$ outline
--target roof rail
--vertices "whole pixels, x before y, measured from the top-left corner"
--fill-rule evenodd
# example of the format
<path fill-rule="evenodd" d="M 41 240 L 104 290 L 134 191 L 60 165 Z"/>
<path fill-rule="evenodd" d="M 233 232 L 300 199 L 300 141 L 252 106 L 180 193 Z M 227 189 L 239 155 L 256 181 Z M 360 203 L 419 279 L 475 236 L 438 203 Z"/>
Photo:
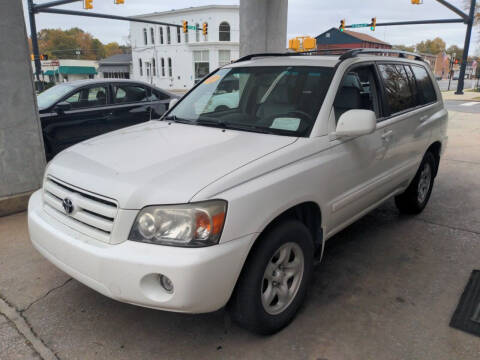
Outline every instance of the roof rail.
<path fill-rule="evenodd" d="M 341 61 L 358 56 L 364 54 L 397 54 L 401 58 L 407 58 L 407 56 L 412 56 L 416 60 L 424 61 L 423 57 L 416 53 L 399 50 L 389 49 L 368 49 L 363 48 L 359 49 L 353 49 L 346 52 L 340 56 L 339 60 Z"/>
<path fill-rule="evenodd" d="M 257 53 L 244 56 L 236 60 L 234 63 L 251 60 L 251 59 L 259 57 L 266 57 L 289 56 L 296 56 L 329 55 L 341 55 L 351 50 L 346 48 L 342 48 L 338 49 L 325 49 L 315 50 L 300 52 L 296 52 L 274 53 Z"/>
<path fill-rule="evenodd" d="M 310 51 L 298 52 L 272 53 L 257 53 L 244 56 L 233 62 L 236 63 L 250 60 L 254 58 L 263 57 L 297 56 L 330 55 L 340 55 L 339 60 L 342 61 L 364 54 L 396 54 L 402 58 L 407 58 L 407 56 L 412 56 L 416 60 L 424 61 L 422 56 L 419 54 L 400 50 L 384 49 L 368 49 L 362 48 L 358 49 L 344 48 L 333 48 L 331 49 L 319 49 Z"/>

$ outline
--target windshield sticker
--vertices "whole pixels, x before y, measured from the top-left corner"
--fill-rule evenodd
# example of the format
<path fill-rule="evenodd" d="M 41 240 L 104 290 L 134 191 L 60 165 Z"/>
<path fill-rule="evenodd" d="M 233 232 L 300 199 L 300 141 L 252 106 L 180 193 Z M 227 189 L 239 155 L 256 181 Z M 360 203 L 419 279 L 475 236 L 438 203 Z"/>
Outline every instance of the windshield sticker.
<path fill-rule="evenodd" d="M 283 118 L 276 118 L 273 122 L 270 128 L 274 129 L 278 129 L 292 131 L 297 131 L 299 127 L 301 119 L 299 118 L 281 117 Z"/>
<path fill-rule="evenodd" d="M 212 75 L 212 76 L 205 80 L 204 82 L 205 84 L 209 84 L 214 83 L 220 79 L 222 77 L 219 75 Z"/>

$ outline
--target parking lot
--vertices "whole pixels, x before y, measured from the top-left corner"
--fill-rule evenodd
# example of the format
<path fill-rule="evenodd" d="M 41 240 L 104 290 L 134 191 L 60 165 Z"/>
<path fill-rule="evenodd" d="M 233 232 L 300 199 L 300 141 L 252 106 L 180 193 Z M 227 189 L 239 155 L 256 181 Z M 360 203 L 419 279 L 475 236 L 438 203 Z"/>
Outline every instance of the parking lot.
<path fill-rule="evenodd" d="M 307 302 L 294 322 L 278 334 L 268 337 L 254 336 L 233 324 L 224 310 L 212 314 L 186 315 L 151 310 L 113 301 L 93 291 L 59 271 L 36 252 L 29 242 L 25 212 L 0 219 L 0 359 L 58 358 L 63 359 L 201 359 L 227 358 L 344 359 L 480 359 L 480 338 L 448 327 L 449 321 L 472 270 L 480 268 L 480 120 L 479 114 L 450 112 L 449 147 L 442 161 L 430 202 L 424 212 L 416 217 L 400 216 L 391 200 L 329 241 L 324 261 L 317 267 Z"/>

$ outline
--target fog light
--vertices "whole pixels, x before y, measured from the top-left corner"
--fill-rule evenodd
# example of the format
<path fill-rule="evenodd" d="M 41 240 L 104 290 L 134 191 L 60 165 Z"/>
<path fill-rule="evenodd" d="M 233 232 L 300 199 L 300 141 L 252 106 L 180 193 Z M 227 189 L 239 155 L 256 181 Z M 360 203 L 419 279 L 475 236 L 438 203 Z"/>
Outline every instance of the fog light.
<path fill-rule="evenodd" d="M 164 275 L 160 275 L 160 283 L 163 288 L 169 293 L 172 293 L 173 291 L 173 284 L 171 280 L 167 277 Z"/>

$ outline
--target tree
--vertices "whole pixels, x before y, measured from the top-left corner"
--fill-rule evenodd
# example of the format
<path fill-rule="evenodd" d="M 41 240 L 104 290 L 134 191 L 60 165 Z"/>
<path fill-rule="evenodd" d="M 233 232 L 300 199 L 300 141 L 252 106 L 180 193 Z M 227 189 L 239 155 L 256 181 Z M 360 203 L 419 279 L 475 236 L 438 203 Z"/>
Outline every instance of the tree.
<path fill-rule="evenodd" d="M 436 55 L 444 51 L 445 51 L 446 45 L 446 44 L 441 38 L 437 37 L 436 39 L 423 41 L 417 44 L 416 45 L 417 52 L 422 53 L 424 53 Z"/>
<path fill-rule="evenodd" d="M 456 54 L 455 56 L 455 60 L 456 59 L 460 62 L 462 61 L 463 55 L 464 50 L 455 45 L 451 45 L 446 51 L 446 53 L 450 55 L 454 53 Z"/>
<path fill-rule="evenodd" d="M 398 45 L 394 45 L 393 48 L 393 49 L 398 50 L 410 52 L 414 52 L 415 50 L 415 46 Z"/>
<path fill-rule="evenodd" d="M 43 29 L 38 34 L 39 54 L 48 54 L 50 59 L 60 59 L 75 58 L 93 60 L 98 60 L 108 56 L 124 52 L 129 52 L 132 50 L 128 47 L 122 46 L 116 43 L 112 43 L 105 45 L 99 40 L 81 29 L 77 28 L 72 28 L 68 30 L 54 29 Z M 31 48 L 31 39 L 29 39 L 30 50 Z"/>

